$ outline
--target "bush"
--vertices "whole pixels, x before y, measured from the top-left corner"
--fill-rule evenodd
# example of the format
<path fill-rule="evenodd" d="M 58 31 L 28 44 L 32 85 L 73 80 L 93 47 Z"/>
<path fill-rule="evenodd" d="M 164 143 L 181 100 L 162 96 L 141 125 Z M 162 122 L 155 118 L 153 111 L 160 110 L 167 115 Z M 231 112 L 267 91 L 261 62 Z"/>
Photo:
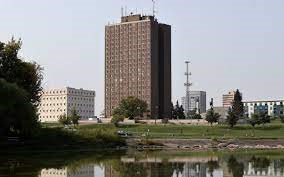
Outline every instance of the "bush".
<path fill-rule="evenodd" d="M 283 123 L 284 123 L 284 116 L 279 116 L 280 121 Z"/>
<path fill-rule="evenodd" d="M 7 136 L 12 135 L 28 137 L 35 133 L 39 129 L 38 117 L 35 109 L 28 97 L 26 91 L 20 88 L 15 84 L 9 83 L 2 79 L 0 79 L 0 131 L 0 135 L 5 135 Z"/>
<path fill-rule="evenodd" d="M 124 120 L 124 116 L 119 114 L 114 114 L 111 120 L 111 124 L 112 122 L 117 128 L 119 124 L 119 122 L 125 121 Z"/>

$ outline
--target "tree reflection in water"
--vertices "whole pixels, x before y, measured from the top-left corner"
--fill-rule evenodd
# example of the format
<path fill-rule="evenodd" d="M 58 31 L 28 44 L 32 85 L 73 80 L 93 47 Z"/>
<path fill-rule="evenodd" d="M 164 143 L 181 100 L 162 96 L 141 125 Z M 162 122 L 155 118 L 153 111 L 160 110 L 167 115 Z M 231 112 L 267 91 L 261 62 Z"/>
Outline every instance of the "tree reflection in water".
<path fill-rule="evenodd" d="M 229 159 L 227 163 L 228 168 L 230 173 L 232 173 L 233 177 L 243 177 L 244 171 L 244 164 L 242 162 L 238 162 L 234 156 L 232 154 L 229 158 Z"/>
<path fill-rule="evenodd" d="M 83 153 L 84 152 L 76 153 L 71 152 L 66 154 L 37 154 L 39 155 L 26 154 L 14 156 L 0 156 L 0 176 L 10 176 L 17 177 L 21 176 L 36 177 L 54 177 L 55 173 L 59 177 L 93 177 L 97 168 L 101 169 L 100 174 L 94 177 L 207 177 L 220 177 L 227 176 L 232 177 L 255 176 L 269 176 L 273 177 L 284 176 L 284 154 L 280 153 L 275 155 L 267 154 L 251 154 L 247 153 L 243 154 L 229 153 L 202 153 L 204 154 L 193 153 L 183 155 L 165 154 L 157 152 L 149 154 L 145 152 L 136 152 L 132 154 L 124 152 L 100 153 L 97 152 Z"/>

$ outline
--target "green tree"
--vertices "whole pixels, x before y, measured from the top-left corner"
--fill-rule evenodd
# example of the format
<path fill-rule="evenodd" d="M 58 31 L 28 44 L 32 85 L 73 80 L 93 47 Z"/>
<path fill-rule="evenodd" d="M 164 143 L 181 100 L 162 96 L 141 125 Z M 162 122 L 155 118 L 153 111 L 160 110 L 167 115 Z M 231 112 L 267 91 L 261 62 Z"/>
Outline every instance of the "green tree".
<path fill-rule="evenodd" d="M 260 122 L 263 126 L 267 123 L 270 123 L 270 117 L 267 113 L 263 112 L 260 112 L 259 114 L 259 118 Z"/>
<path fill-rule="evenodd" d="M 35 108 L 29 101 L 28 95 L 26 91 L 20 88 L 15 84 L 8 83 L 4 79 L 0 79 L 0 131 L 0 135 L 14 135 L 26 137 L 30 136 L 35 133 L 36 133 L 39 127 L 38 119 Z"/>
<path fill-rule="evenodd" d="M 284 122 L 284 116 L 279 116 L 280 119 L 283 124 Z"/>
<path fill-rule="evenodd" d="M 112 115 L 111 123 L 113 123 L 117 128 L 119 124 L 119 122 L 123 122 L 124 120 L 123 112 L 118 108 L 117 108 L 113 110 L 113 117 Z"/>
<path fill-rule="evenodd" d="M 185 119 L 186 118 L 184 113 L 184 109 L 182 105 L 180 105 L 180 107 L 178 109 L 177 113 L 178 119 Z"/>
<path fill-rule="evenodd" d="M 134 97 L 131 96 L 126 98 L 121 101 L 118 107 L 121 116 L 122 115 L 130 119 L 134 119 L 136 117 L 142 115 L 147 111 L 147 107 L 148 107 L 146 102 L 135 97 Z"/>
<path fill-rule="evenodd" d="M 237 123 L 237 122 L 239 119 L 235 113 L 233 112 L 231 108 L 229 108 L 227 118 L 226 120 L 227 122 L 230 126 L 232 129 Z"/>
<path fill-rule="evenodd" d="M 216 113 L 215 112 L 213 108 L 212 108 L 207 111 L 205 120 L 209 123 L 210 123 L 211 127 L 213 125 L 211 124 L 218 122 L 219 117 L 220 119 L 220 114 Z"/>
<path fill-rule="evenodd" d="M 74 126 L 74 127 L 79 125 L 79 121 L 81 117 L 79 116 L 75 108 L 73 108 L 71 112 L 71 114 L 70 119 L 72 123 Z"/>
<path fill-rule="evenodd" d="M 260 120 L 259 114 L 252 114 L 251 118 L 248 120 L 248 121 L 252 127 L 256 127 L 255 126 L 260 124 L 261 121 Z"/>
<path fill-rule="evenodd" d="M 229 173 L 230 171 L 233 175 L 233 177 L 243 177 L 244 171 L 244 164 L 242 162 L 238 162 L 234 156 L 230 156 L 230 157 L 227 164 L 228 165 Z"/>
<path fill-rule="evenodd" d="M 235 95 L 234 94 L 234 99 L 232 105 L 232 110 L 233 114 L 237 117 L 238 120 L 243 117 L 244 113 L 244 108 L 242 100 L 242 96 L 239 90 L 237 88 Z"/>
<path fill-rule="evenodd" d="M 69 117 L 65 114 L 63 116 L 62 114 L 59 118 L 59 123 L 60 123 L 65 126 L 69 126 L 72 122 L 71 118 Z"/>
<path fill-rule="evenodd" d="M 32 104 L 37 106 L 40 100 L 42 89 L 41 85 L 43 77 L 42 74 L 42 68 L 38 64 L 24 61 L 18 57 L 18 53 L 21 48 L 22 44 L 22 40 L 16 40 L 13 38 L 6 44 L 0 42 L 0 77 L 11 83 L 16 83 L 19 87 L 23 89 L 27 92 L 27 96 Z"/>
<path fill-rule="evenodd" d="M 213 177 L 213 174 L 214 170 L 218 169 L 219 167 L 219 162 L 217 161 L 213 161 L 211 160 L 207 162 L 208 171 L 211 177 Z"/>
<path fill-rule="evenodd" d="M 171 103 L 171 111 L 172 119 L 177 119 L 177 113 L 175 108 L 172 102 Z"/>

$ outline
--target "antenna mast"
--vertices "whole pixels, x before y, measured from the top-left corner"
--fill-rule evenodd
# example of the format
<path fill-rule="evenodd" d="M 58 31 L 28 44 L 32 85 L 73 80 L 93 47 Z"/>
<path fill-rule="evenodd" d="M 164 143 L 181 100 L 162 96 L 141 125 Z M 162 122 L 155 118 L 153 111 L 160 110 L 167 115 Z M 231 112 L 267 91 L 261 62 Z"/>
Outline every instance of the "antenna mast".
<path fill-rule="evenodd" d="M 187 109 L 186 113 L 188 114 L 190 110 L 190 96 L 189 92 L 190 90 L 190 86 L 192 86 L 192 83 L 189 82 L 189 76 L 191 76 L 191 72 L 189 72 L 189 63 L 190 63 L 189 61 L 185 61 L 186 66 L 186 70 L 185 74 L 186 78 L 186 83 L 184 85 L 186 88 L 186 103 Z"/>
<path fill-rule="evenodd" d="M 155 0 L 152 0 L 153 6 L 153 17 L 155 17 L 155 11 L 156 13 L 155 8 Z"/>

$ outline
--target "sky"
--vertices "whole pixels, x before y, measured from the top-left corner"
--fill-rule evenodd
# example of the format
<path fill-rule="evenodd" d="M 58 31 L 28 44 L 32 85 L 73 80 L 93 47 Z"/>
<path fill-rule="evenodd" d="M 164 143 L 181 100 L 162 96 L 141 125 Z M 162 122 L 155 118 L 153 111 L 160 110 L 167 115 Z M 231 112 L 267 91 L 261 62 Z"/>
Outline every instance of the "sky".
<path fill-rule="evenodd" d="M 283 92 L 284 84 L 283 80 L 284 72 L 284 13 L 283 9 L 284 5 L 284 0 L 156 0 L 156 16 L 159 22 L 170 24 L 172 28 L 172 97 L 173 103 L 185 94 L 184 82 L 185 60 L 191 60 L 190 70 L 192 74 L 190 80 L 194 83 L 190 90 L 203 90 L 207 92 L 207 99 L 214 98 L 215 106 L 222 105 L 222 95 L 231 90 L 240 89 L 243 94 L 244 100 L 284 99 Z M 7 42 L 12 36 L 22 39 L 23 45 L 19 55 L 28 61 L 34 61 L 44 67 L 44 75 L 43 88 L 59 88 L 67 86 L 78 88 L 91 89 L 96 91 L 96 115 L 104 109 L 104 27 L 109 23 L 120 22 L 121 7 L 127 7 L 128 13 L 135 12 L 152 15 L 152 0 L 52 0 L 47 1 L 31 0 L 0 0 L 0 41 Z"/>

